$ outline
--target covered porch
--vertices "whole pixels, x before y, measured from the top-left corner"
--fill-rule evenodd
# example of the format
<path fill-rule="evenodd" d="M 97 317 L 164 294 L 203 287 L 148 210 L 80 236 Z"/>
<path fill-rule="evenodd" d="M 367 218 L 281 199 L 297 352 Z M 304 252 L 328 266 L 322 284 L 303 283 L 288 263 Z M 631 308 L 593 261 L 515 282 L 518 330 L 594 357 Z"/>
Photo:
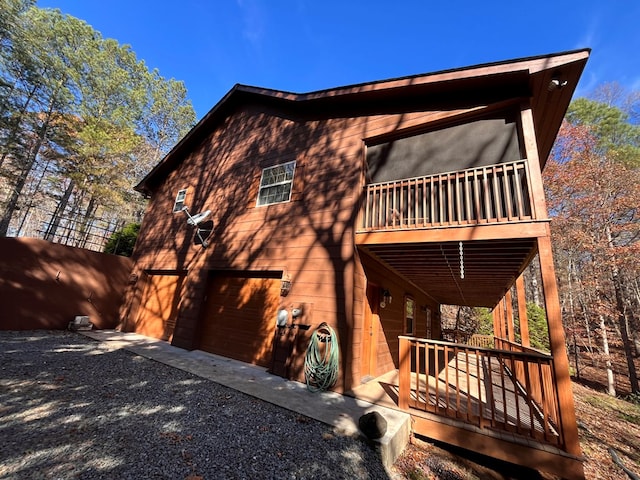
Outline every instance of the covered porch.
<path fill-rule="evenodd" d="M 472 337 L 467 345 L 409 337 L 400 337 L 401 350 L 407 354 L 399 369 L 390 371 L 355 388 L 350 394 L 359 399 L 383 406 L 407 411 L 411 415 L 413 433 L 502 460 L 554 474 L 567 479 L 584 479 L 581 456 L 568 453 L 564 442 L 558 401 L 553 384 L 552 357 L 534 351 L 524 352 L 480 347 L 472 343 L 486 344 L 487 338 Z"/>
<path fill-rule="evenodd" d="M 551 246 L 549 224 L 538 163 L 523 161 L 511 164 L 495 165 L 417 179 L 409 179 L 366 186 L 356 242 L 361 251 L 411 282 L 440 304 L 491 308 L 493 321 L 493 335 L 456 339 L 456 343 L 437 338 L 399 337 L 398 362 L 396 369 L 353 389 L 353 396 L 411 413 L 414 433 L 503 460 L 549 472 L 565 478 L 584 478 Z M 548 325 L 550 352 L 542 352 L 530 347 L 523 273 L 536 257 L 539 262 L 544 306 Z"/>

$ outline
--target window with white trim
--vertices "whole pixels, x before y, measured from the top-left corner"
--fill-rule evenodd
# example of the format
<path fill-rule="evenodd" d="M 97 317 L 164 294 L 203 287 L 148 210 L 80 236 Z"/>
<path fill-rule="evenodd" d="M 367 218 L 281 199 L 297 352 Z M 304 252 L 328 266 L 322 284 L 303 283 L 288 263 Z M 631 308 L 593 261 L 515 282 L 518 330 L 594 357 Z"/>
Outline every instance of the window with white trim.
<path fill-rule="evenodd" d="M 415 302 L 413 298 L 409 296 L 405 296 L 405 335 L 415 335 Z"/>
<path fill-rule="evenodd" d="M 257 206 L 262 206 L 286 202 L 290 201 L 296 162 L 292 161 L 284 164 L 266 168 L 262 172 L 258 197 L 257 202 Z"/>
<path fill-rule="evenodd" d="M 173 214 L 174 213 L 182 211 L 185 205 L 186 196 L 187 192 L 187 189 L 182 189 L 178 191 L 174 204 L 173 210 Z"/>

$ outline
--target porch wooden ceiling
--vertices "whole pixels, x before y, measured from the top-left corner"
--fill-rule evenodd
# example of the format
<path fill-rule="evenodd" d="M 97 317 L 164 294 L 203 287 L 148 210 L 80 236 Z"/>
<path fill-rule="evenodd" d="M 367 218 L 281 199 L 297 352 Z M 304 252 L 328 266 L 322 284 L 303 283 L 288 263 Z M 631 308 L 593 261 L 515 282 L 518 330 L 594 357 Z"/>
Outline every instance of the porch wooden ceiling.
<path fill-rule="evenodd" d="M 536 239 L 505 239 L 507 240 L 468 241 L 462 242 L 462 264 L 465 276 L 461 275 L 460 243 L 456 242 L 409 244 L 388 244 L 368 245 L 362 249 L 376 259 L 382 262 L 415 284 L 441 304 L 494 307 L 501 299 L 530 261 L 536 251 Z"/>

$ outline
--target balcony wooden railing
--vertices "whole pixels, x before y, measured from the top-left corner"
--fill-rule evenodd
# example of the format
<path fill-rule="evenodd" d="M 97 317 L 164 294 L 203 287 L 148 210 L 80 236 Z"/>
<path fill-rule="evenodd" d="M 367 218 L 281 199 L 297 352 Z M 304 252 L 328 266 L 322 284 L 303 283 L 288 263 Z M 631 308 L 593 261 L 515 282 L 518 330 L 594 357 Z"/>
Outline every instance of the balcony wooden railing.
<path fill-rule="evenodd" d="M 360 228 L 365 231 L 396 229 L 414 229 L 458 225 L 470 225 L 511 221 L 531 220 L 533 210 L 530 195 L 531 188 L 527 160 L 511 162 L 452 172 L 366 185 L 362 210 Z"/>
<path fill-rule="evenodd" d="M 552 357 L 531 350 L 527 352 L 490 349 L 417 338 L 400 336 L 399 390 L 398 395 L 399 407 L 407 410 L 411 407 L 434 414 L 463 421 L 479 427 L 515 433 L 562 448 L 563 440 L 559 427 L 559 412 L 557 396 L 552 375 Z"/>

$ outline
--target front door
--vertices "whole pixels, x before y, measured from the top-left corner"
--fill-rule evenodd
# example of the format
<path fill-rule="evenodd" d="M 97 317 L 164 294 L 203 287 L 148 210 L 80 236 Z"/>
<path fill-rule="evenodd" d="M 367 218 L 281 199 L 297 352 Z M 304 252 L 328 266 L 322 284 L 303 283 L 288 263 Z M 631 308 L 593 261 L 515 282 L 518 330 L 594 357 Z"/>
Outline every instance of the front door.
<path fill-rule="evenodd" d="M 380 287 L 369 283 L 367 286 L 367 300 L 365 303 L 364 324 L 362 346 L 362 364 L 361 366 L 363 379 L 375 376 L 377 364 L 376 360 L 377 356 L 378 330 L 380 322 L 379 314 L 380 302 Z"/>

